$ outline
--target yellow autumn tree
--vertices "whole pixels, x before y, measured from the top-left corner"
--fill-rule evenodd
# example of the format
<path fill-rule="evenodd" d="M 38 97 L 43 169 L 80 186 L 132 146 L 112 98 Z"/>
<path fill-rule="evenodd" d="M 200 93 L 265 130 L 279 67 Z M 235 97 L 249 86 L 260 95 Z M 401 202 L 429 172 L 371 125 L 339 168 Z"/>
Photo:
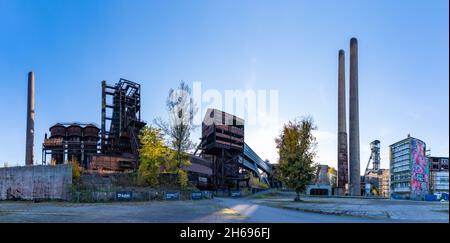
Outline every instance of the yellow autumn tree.
<path fill-rule="evenodd" d="M 164 145 L 164 141 L 163 136 L 160 130 L 156 128 L 150 126 L 146 126 L 141 130 L 140 139 L 141 144 L 140 153 L 140 157 L 139 159 L 140 163 L 138 171 L 138 183 L 141 185 L 157 186 L 159 184 L 159 180 L 160 170 L 162 169 L 166 172 L 175 172 L 177 167 L 177 163 L 175 159 L 175 153 L 170 149 Z"/>

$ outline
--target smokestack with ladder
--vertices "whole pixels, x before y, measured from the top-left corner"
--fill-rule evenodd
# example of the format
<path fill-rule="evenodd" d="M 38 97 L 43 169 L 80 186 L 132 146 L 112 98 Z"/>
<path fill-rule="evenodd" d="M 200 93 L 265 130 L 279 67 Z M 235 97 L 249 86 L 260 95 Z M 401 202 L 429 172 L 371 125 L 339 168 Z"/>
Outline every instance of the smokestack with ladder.
<path fill-rule="evenodd" d="M 26 140 L 26 149 L 25 164 L 28 165 L 33 165 L 34 157 L 34 128 L 35 110 L 34 106 L 35 100 L 34 92 L 35 90 L 34 73 L 29 71 L 28 76 L 28 83 L 27 106 L 27 117 Z"/>
<path fill-rule="evenodd" d="M 357 39 L 353 37 L 350 42 L 350 90 L 349 94 L 350 98 L 349 105 L 349 166 L 349 189 L 350 195 L 357 196 L 361 196 L 360 180 L 361 182 L 360 167 L 360 152 L 359 129 L 359 118 L 358 83 L 358 54 Z"/>

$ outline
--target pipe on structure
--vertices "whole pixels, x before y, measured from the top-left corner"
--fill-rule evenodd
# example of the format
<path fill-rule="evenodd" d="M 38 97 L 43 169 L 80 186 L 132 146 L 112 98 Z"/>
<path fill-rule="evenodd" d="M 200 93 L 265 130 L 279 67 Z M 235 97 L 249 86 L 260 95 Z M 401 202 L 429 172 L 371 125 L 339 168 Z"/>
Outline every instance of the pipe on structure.
<path fill-rule="evenodd" d="M 26 149 L 25 164 L 28 165 L 33 165 L 34 157 L 34 150 L 33 152 L 34 144 L 34 131 L 35 109 L 35 86 L 34 71 L 33 73 L 32 71 L 28 73 L 28 84 L 27 107 L 27 117 L 26 140 Z"/>
<path fill-rule="evenodd" d="M 338 193 L 342 195 L 345 194 L 345 188 L 348 181 L 348 153 L 346 119 L 346 103 L 345 80 L 345 55 L 344 50 L 339 50 L 338 65 L 338 129 L 338 182 L 337 180 Z"/>
<path fill-rule="evenodd" d="M 101 83 L 102 87 L 102 92 L 101 111 L 101 134 L 101 149 L 103 153 L 105 151 L 106 137 L 106 82 L 104 79 Z"/>
<path fill-rule="evenodd" d="M 360 152 L 359 129 L 359 119 L 358 86 L 358 54 L 357 39 L 353 37 L 350 41 L 350 90 L 349 94 L 350 98 L 349 105 L 349 166 L 349 191 L 350 195 L 358 196 L 361 195 L 360 180 L 361 182 L 360 171 Z"/>

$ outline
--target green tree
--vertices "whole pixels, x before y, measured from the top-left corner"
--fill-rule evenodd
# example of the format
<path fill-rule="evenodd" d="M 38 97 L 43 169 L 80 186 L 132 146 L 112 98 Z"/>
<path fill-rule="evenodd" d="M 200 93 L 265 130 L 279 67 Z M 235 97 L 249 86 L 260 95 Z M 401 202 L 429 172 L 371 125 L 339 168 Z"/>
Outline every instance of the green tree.
<path fill-rule="evenodd" d="M 315 150 L 316 146 L 316 140 L 312 133 L 312 131 L 316 129 L 312 117 L 305 117 L 298 120 L 290 121 L 286 124 L 284 124 L 281 134 L 275 140 L 279 155 L 279 180 L 286 184 L 289 187 L 295 189 L 297 195 L 296 196 L 295 201 L 300 201 L 300 193 L 304 192 L 314 178 L 316 169 L 314 161 L 316 154 Z"/>
<path fill-rule="evenodd" d="M 158 182 L 160 171 L 162 169 L 166 172 L 172 171 L 176 171 L 176 162 L 173 150 L 170 149 L 164 145 L 164 141 L 163 136 L 160 130 L 156 128 L 149 126 L 145 126 L 141 131 L 139 136 L 141 144 L 140 153 L 140 163 L 138 171 L 138 183 L 141 185 L 158 186 L 159 180 Z"/>
<path fill-rule="evenodd" d="M 197 111 L 197 108 L 193 101 L 191 89 L 186 83 L 181 82 L 179 88 L 175 90 L 170 88 L 166 102 L 166 106 L 168 111 L 169 119 L 166 121 L 159 117 L 154 120 L 155 124 L 159 127 L 166 137 L 169 145 L 175 152 L 175 158 L 178 163 L 176 169 L 180 179 L 180 186 L 187 185 L 187 176 L 180 172 L 180 170 L 184 170 L 190 164 L 188 152 L 196 147 L 196 144 L 190 138 L 191 134 L 197 127 L 194 123 L 194 118 Z"/>

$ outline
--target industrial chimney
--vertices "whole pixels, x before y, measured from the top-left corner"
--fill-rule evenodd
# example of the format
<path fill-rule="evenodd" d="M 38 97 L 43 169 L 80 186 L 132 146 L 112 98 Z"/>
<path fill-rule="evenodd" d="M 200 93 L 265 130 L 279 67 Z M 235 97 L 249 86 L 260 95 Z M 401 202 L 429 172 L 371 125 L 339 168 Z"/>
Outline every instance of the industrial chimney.
<path fill-rule="evenodd" d="M 345 193 L 346 184 L 348 184 L 348 150 L 347 139 L 346 116 L 346 102 L 345 79 L 345 55 L 344 50 L 339 50 L 338 61 L 338 159 L 338 178 L 337 182 L 338 192 L 339 195 L 344 195 Z"/>
<path fill-rule="evenodd" d="M 35 115 L 34 104 L 35 100 L 34 93 L 35 86 L 34 81 L 34 73 L 29 71 L 28 76 L 28 84 L 27 107 L 27 117 L 26 140 L 26 154 L 25 161 L 26 165 L 33 165 L 34 158 L 34 154 L 33 150 L 34 146 L 34 123 Z"/>
<path fill-rule="evenodd" d="M 350 88 L 349 97 L 350 95 L 349 108 L 349 189 L 350 195 L 358 196 L 361 195 L 360 184 L 361 179 L 360 174 L 360 152 L 359 129 L 359 118 L 358 83 L 358 54 L 357 39 L 353 37 L 350 41 L 350 80 L 349 84 Z"/>

